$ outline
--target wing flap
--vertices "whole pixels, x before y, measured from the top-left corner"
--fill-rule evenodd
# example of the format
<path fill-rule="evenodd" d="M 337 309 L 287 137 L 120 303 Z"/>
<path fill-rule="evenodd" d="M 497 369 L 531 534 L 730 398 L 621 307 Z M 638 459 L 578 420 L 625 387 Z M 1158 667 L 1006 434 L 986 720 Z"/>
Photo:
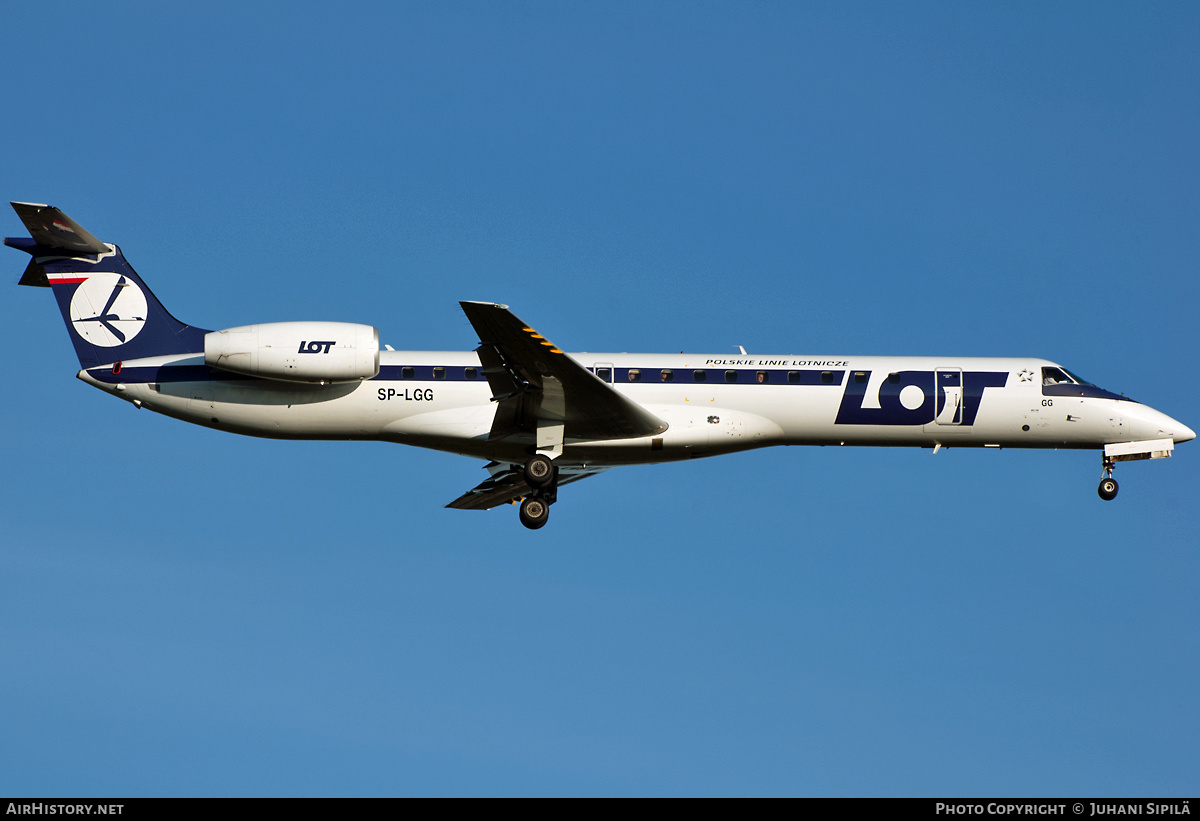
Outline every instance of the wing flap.
<path fill-rule="evenodd" d="M 511 465 L 506 469 L 494 474 L 447 505 L 447 508 L 470 510 L 486 510 L 500 505 L 513 503 L 531 493 L 532 489 L 524 480 L 523 471 L 519 466 Z M 562 467 L 557 482 L 558 487 L 607 471 L 608 467 L 584 468 Z M 493 462 L 486 466 L 490 469 L 502 467 L 499 463 Z"/>

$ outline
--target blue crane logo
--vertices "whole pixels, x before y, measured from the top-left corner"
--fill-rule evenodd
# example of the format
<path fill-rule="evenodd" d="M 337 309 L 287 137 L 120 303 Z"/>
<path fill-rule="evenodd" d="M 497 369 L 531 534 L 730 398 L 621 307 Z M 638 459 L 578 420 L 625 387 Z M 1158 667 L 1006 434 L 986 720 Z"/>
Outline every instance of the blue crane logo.
<path fill-rule="evenodd" d="M 92 275 L 77 287 L 70 304 L 70 318 L 75 331 L 90 343 L 102 347 L 114 347 L 128 343 L 141 331 L 146 322 L 147 304 L 144 294 L 138 286 L 124 275 L 108 272 L 100 272 Z"/>

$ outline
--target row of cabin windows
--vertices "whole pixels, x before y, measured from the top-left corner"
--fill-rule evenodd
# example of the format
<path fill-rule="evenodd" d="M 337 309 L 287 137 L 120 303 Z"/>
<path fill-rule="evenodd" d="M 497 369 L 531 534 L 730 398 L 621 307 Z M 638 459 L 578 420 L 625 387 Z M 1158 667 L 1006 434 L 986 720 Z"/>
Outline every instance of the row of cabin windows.
<path fill-rule="evenodd" d="M 612 382 L 612 368 L 597 368 L 595 374 L 605 382 Z M 660 381 L 665 383 L 674 382 L 675 376 L 673 369 L 662 369 L 659 374 Z M 755 381 L 759 383 L 768 383 L 772 381 L 771 371 L 756 371 Z M 629 369 L 626 374 L 629 382 L 642 382 L 642 373 L 640 369 Z M 802 380 L 801 371 L 788 371 L 786 381 L 790 384 L 800 384 Z M 464 376 L 466 380 L 478 380 L 478 367 L 464 367 Z M 707 382 L 707 370 L 692 370 L 693 381 L 698 383 Z M 445 367 L 438 366 L 432 369 L 433 380 L 445 380 L 447 375 Z M 723 379 L 728 383 L 737 383 L 739 371 L 733 370 L 725 370 Z M 405 366 L 401 370 L 401 378 L 406 379 L 415 379 L 415 367 Z M 834 384 L 834 373 L 830 371 L 822 371 L 821 376 L 821 384 Z M 867 372 L 856 371 L 852 374 L 856 384 L 865 384 L 867 380 Z M 894 373 L 888 375 L 888 382 L 899 383 L 899 375 Z M 1042 369 L 1045 371 L 1058 369 Z"/>
<path fill-rule="evenodd" d="M 432 368 L 432 378 L 436 380 L 442 380 L 446 379 L 446 368 L 441 366 Z M 401 379 L 411 379 L 415 378 L 415 368 L 410 366 L 405 366 L 401 368 Z M 478 378 L 478 368 L 472 367 L 466 367 L 464 370 L 464 378 L 467 380 L 474 380 Z"/>
<path fill-rule="evenodd" d="M 675 381 L 675 372 L 671 369 L 662 369 L 659 373 L 659 382 L 667 383 Z M 759 383 L 772 383 L 772 371 L 757 371 L 755 375 L 755 381 Z M 600 379 L 606 382 L 612 382 L 612 368 L 598 368 L 594 371 Z M 630 383 L 643 381 L 641 369 L 631 369 L 627 370 L 627 379 Z M 802 373 L 798 371 L 788 371 L 786 379 L 788 384 L 802 384 Z M 727 369 L 724 373 L 724 381 L 728 383 L 737 383 L 739 379 L 739 371 Z M 704 370 L 692 370 L 692 380 L 699 383 L 706 382 L 708 377 L 708 372 Z M 821 376 L 821 384 L 834 384 L 835 377 L 832 371 L 822 371 Z M 773 381 L 779 383 L 777 375 Z"/>

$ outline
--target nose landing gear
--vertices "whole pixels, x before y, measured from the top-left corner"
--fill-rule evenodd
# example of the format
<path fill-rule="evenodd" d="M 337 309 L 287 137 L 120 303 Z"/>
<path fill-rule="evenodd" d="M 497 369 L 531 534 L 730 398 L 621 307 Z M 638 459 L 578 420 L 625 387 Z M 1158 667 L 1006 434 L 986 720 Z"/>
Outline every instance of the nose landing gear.
<path fill-rule="evenodd" d="M 1103 458 L 1103 477 L 1098 488 L 1098 495 L 1107 502 L 1117 497 L 1118 485 L 1112 477 L 1113 469 L 1116 462 L 1160 459 L 1170 457 L 1176 443 L 1170 438 L 1112 443 L 1104 445 Z"/>
<path fill-rule="evenodd" d="M 1103 458 L 1103 467 L 1104 475 L 1099 484 L 1097 492 L 1101 499 L 1108 501 L 1112 501 L 1117 495 L 1120 486 L 1112 476 L 1115 460 L 1112 456 L 1105 455 Z"/>
<path fill-rule="evenodd" d="M 524 470 L 525 482 L 532 488 L 532 493 L 521 502 L 519 513 L 520 522 L 528 529 L 538 529 L 544 526 L 548 521 L 550 505 L 556 502 L 558 470 L 550 458 L 542 454 L 536 454 L 527 461 Z"/>

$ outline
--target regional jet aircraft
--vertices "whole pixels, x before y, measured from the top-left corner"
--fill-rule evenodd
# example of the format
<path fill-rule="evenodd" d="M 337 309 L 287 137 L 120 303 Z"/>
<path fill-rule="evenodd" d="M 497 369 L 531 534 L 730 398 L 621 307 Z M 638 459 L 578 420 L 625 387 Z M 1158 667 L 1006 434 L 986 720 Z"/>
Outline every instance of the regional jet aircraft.
<path fill-rule="evenodd" d="M 1111 474 L 1117 461 L 1170 457 L 1175 444 L 1195 438 L 1192 429 L 1154 409 L 1093 385 L 1053 362 L 1029 358 L 1003 358 L 610 354 L 568 354 L 500 304 L 460 302 L 480 341 L 472 352 L 381 350 L 375 327 L 337 322 L 281 322 L 208 331 L 182 323 L 166 311 L 114 244 L 101 242 L 55 207 L 12 203 L 32 237 L 3 240 L 32 257 L 19 284 L 52 288 L 82 367 L 77 377 L 136 406 L 218 430 L 272 438 L 384 440 L 486 459 L 489 478 L 447 505 L 455 509 L 485 509 L 518 501 L 520 522 L 532 529 L 543 527 L 561 486 L 617 466 L 697 458 L 774 445 L 848 445 L 954 447 L 1088 448 L 1102 451 L 1101 499 L 1112 500 L 1119 489 Z"/>

